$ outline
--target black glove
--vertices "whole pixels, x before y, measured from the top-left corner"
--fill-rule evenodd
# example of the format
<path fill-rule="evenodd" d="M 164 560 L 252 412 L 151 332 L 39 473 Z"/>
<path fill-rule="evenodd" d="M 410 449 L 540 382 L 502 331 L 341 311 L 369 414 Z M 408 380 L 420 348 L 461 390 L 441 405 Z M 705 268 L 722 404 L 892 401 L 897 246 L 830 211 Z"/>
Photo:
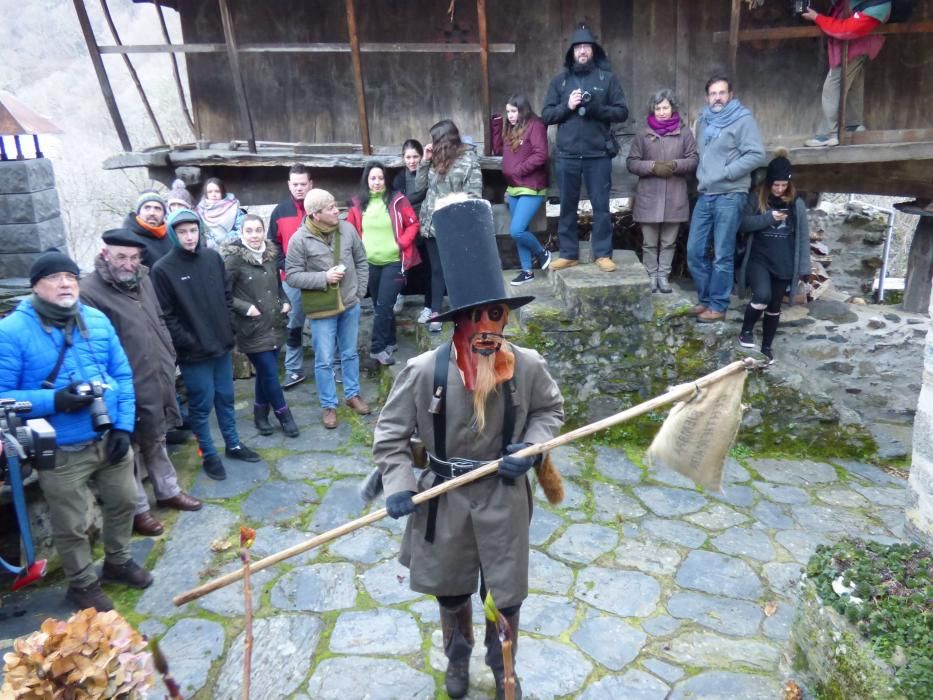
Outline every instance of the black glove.
<path fill-rule="evenodd" d="M 506 447 L 506 454 L 502 457 L 498 472 L 501 477 L 508 482 L 521 477 L 525 475 L 527 471 L 535 465 L 540 458 L 540 455 L 536 455 L 527 457 L 516 457 L 512 456 L 514 453 L 529 447 L 532 443 L 525 442 L 511 444 Z"/>
<path fill-rule="evenodd" d="M 408 515 L 417 510 L 419 506 L 413 502 L 412 497 L 415 493 L 414 491 L 401 491 L 389 495 L 386 499 L 386 509 L 390 517 L 397 519 Z"/>
<path fill-rule="evenodd" d="M 95 397 L 91 395 L 84 395 L 75 393 L 75 388 L 80 382 L 75 381 L 67 386 L 56 391 L 54 395 L 54 407 L 56 412 L 65 413 L 71 413 L 82 409 L 92 403 Z"/>
<path fill-rule="evenodd" d="M 108 434 L 107 443 L 107 454 L 109 464 L 114 465 L 121 461 L 127 454 L 129 450 L 131 441 L 129 433 L 125 431 L 116 429 L 111 429 Z"/>

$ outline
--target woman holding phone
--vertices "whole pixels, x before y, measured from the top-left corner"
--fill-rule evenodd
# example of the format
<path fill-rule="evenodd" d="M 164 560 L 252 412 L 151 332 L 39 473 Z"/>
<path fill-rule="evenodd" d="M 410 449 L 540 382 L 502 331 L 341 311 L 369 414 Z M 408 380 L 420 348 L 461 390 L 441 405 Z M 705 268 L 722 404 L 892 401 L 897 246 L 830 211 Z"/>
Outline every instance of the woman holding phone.
<path fill-rule="evenodd" d="M 779 149 L 767 168 L 766 178 L 749 196 L 746 209 L 739 232 L 746 234 L 744 252 L 738 274 L 740 296 L 745 294 L 745 288 L 751 288 L 752 298 L 746 307 L 739 343 L 743 347 L 754 348 L 754 326 L 763 315 L 761 352 L 773 363 L 772 345 L 779 324 L 783 296 L 789 291 L 792 304 L 797 280 L 807 280 L 810 272 L 810 256 L 809 231 L 806 207 L 802 199 L 798 197 L 792 179 L 792 167 L 784 149 Z"/>

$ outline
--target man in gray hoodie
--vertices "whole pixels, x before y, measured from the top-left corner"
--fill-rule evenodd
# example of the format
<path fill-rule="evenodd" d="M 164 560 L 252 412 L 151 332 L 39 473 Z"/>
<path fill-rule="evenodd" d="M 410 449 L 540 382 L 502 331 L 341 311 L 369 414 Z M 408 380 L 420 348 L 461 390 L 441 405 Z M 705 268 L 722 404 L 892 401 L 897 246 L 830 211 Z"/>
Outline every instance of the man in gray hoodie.
<path fill-rule="evenodd" d="M 724 320 L 733 284 L 735 239 L 751 183 L 751 172 L 766 165 L 765 151 L 757 124 L 750 112 L 734 96 L 730 80 L 722 76 L 713 76 L 706 84 L 707 106 L 700 115 L 697 126 L 699 164 L 697 172 L 699 197 L 691 219 L 687 248 L 688 266 L 697 288 L 698 302 L 691 311 L 698 321 L 708 323 Z M 708 253 L 711 237 L 714 256 L 711 262 Z"/>

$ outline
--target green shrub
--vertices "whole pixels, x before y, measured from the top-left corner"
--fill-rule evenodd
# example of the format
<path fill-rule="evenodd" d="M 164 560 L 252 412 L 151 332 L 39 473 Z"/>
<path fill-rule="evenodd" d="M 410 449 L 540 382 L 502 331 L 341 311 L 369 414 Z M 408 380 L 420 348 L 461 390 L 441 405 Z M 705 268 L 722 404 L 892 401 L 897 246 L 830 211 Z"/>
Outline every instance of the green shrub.
<path fill-rule="evenodd" d="M 807 575 L 816 585 L 818 594 L 824 603 L 846 617 L 872 646 L 878 656 L 895 668 L 895 680 L 899 691 L 909 698 L 927 697 L 933 685 L 933 553 L 917 544 L 882 545 L 878 543 L 847 539 L 833 545 L 820 545 L 807 567 Z M 856 588 L 851 595 L 862 600 L 854 603 L 848 595 L 839 596 L 832 588 L 832 582 L 842 574 L 845 586 Z"/>

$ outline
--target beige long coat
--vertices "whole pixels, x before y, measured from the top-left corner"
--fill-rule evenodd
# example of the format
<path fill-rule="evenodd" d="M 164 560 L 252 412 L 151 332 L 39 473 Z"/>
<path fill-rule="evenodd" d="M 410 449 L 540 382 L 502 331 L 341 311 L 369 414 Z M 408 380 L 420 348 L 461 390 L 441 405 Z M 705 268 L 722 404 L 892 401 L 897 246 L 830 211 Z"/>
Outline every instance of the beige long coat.
<path fill-rule="evenodd" d="M 467 594 L 476 591 L 480 567 L 498 608 L 521 604 L 528 592 L 529 523 L 531 515 L 531 496 L 527 478 L 510 485 L 495 476 L 466 485 L 439 497 L 434 542 L 424 541 L 429 505 L 424 504 L 408 518 L 399 560 L 410 569 L 410 583 L 412 590 L 435 595 L 450 596 Z M 432 394 L 435 359 L 438 349 L 411 359 L 397 378 L 377 423 L 374 438 L 374 459 L 382 471 L 386 495 L 406 490 L 423 491 L 432 486 L 435 475 L 429 469 L 419 474 L 413 468 L 409 438 L 417 432 L 430 454 L 434 452 L 433 416 L 428 411 Z M 511 442 L 541 442 L 556 436 L 563 422 L 563 399 L 541 356 L 533 350 L 512 346 L 516 359 L 514 379 L 515 430 Z M 476 431 L 471 397 L 464 387 L 453 355 L 448 367 L 447 424 L 447 456 L 490 461 L 501 456 L 504 407 L 503 389 L 489 397 L 486 409 L 486 430 L 481 434 Z"/>

